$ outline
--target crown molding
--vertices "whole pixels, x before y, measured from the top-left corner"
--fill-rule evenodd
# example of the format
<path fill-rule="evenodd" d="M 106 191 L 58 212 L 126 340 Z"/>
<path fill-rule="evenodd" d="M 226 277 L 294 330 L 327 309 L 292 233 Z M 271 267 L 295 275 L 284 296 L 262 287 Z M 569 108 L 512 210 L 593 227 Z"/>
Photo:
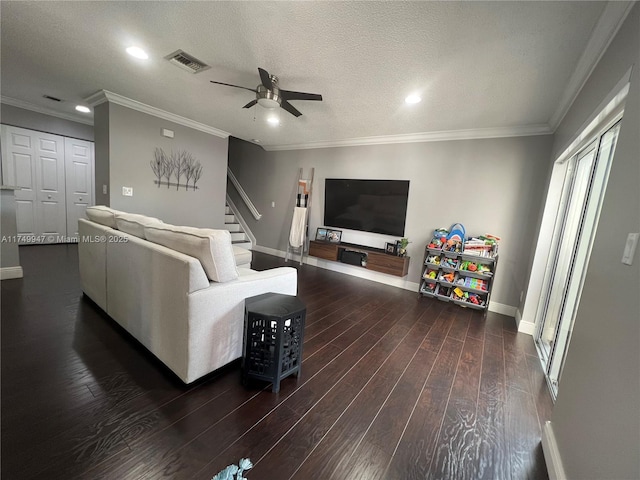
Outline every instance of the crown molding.
<path fill-rule="evenodd" d="M 268 151 L 293 150 L 355 146 L 390 144 L 431 142 L 442 141 L 499 138 L 527 136 L 548 135 L 553 133 L 547 124 L 525 126 L 488 128 L 432 132 L 366 137 L 324 142 L 313 142 L 298 144 L 276 145 L 263 145 L 264 149 Z"/>
<path fill-rule="evenodd" d="M 609 1 L 606 6 L 594 29 L 561 97 L 556 110 L 549 121 L 549 125 L 554 132 L 560 124 L 603 55 L 625 20 L 634 5 L 635 1 Z"/>
<path fill-rule="evenodd" d="M 84 99 L 87 103 L 93 107 L 106 102 L 117 104 L 153 116 L 178 124 L 222 138 L 228 138 L 230 134 L 224 131 L 196 121 L 137 101 L 106 90 L 102 90 Z"/>
<path fill-rule="evenodd" d="M 65 113 L 33 104 L 32 103 L 5 96 L 0 96 L 0 103 L 31 111 L 75 122 L 93 126 L 93 119 L 81 118 L 72 114 Z"/>

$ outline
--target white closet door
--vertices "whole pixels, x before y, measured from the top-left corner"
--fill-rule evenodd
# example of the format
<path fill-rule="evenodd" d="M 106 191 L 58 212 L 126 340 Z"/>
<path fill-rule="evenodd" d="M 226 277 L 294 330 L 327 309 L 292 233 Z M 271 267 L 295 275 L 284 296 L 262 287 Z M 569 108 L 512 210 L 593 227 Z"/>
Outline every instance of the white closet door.
<path fill-rule="evenodd" d="M 22 236 L 28 236 L 35 237 L 38 233 L 36 210 L 37 210 L 37 194 L 36 167 L 33 132 L 13 127 L 1 125 L 2 137 L 2 161 L 3 183 L 11 186 L 20 187 L 15 192 L 17 227 L 17 235 Z"/>
<path fill-rule="evenodd" d="M 35 243 L 52 243 L 63 241 L 67 234 L 65 185 L 64 138 L 60 136 L 2 125 L 3 149 L 3 180 L 5 184 L 20 187 L 16 192 L 16 211 L 18 235 L 24 238 L 22 244 L 34 243 L 33 236 L 37 237 Z M 25 239 L 28 235 L 32 240 Z"/>
<path fill-rule="evenodd" d="M 43 243 L 57 243 L 63 241 L 67 234 L 66 209 L 65 171 L 64 158 L 64 137 L 36 132 L 37 137 L 36 150 L 36 164 L 37 168 L 36 177 L 38 184 L 38 190 L 37 195 L 39 202 L 37 210 L 41 228 L 41 233 L 44 237 Z"/>
<path fill-rule="evenodd" d="M 84 218 L 86 207 L 93 204 L 93 177 L 94 155 L 94 144 L 91 142 L 69 138 L 65 138 L 66 195 L 66 203 L 67 233 L 69 237 L 77 238 L 78 232 L 78 219 Z"/>

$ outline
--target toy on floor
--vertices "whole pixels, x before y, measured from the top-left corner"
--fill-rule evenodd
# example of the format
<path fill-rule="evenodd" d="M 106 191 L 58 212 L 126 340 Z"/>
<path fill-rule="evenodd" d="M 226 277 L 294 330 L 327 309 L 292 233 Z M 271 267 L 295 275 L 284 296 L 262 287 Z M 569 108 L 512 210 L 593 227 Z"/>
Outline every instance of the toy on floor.
<path fill-rule="evenodd" d="M 463 249 L 463 243 L 464 242 L 451 239 L 448 239 L 443 247 L 443 250 L 450 252 L 459 253 L 461 253 Z"/>
<path fill-rule="evenodd" d="M 442 228 L 434 230 L 434 234 L 432 239 L 428 245 L 428 248 L 435 249 L 441 249 L 446 242 L 448 234 L 449 236 L 449 231 L 445 229 Z"/>
<path fill-rule="evenodd" d="M 458 263 L 457 259 L 455 259 L 446 257 L 442 259 L 441 264 L 442 267 L 452 268 L 456 268 Z"/>
<path fill-rule="evenodd" d="M 440 265 L 440 263 L 441 261 L 439 256 L 437 255 L 429 255 L 426 260 L 426 263 L 429 263 L 435 265 Z"/>
<path fill-rule="evenodd" d="M 439 279 L 440 281 L 444 281 L 449 283 L 453 283 L 454 281 L 455 275 L 452 271 L 451 273 L 444 273 L 440 275 Z"/>
<path fill-rule="evenodd" d="M 464 286 L 469 288 L 473 288 L 478 290 L 482 290 L 487 291 L 487 283 L 485 280 L 468 277 L 460 277 L 456 282 L 456 284 Z"/>
<path fill-rule="evenodd" d="M 424 286 L 423 287 L 423 291 L 429 293 L 434 293 L 437 286 L 437 285 L 438 284 L 434 283 L 425 282 Z"/>
<path fill-rule="evenodd" d="M 437 276 L 437 270 L 427 269 L 424 274 L 423 277 L 426 279 L 433 279 L 435 280 Z"/>
<path fill-rule="evenodd" d="M 449 297 L 451 293 L 451 287 L 445 287 L 441 285 L 439 285 L 436 293 L 440 296 Z"/>
<path fill-rule="evenodd" d="M 487 275 L 492 273 L 490 268 L 488 265 L 482 264 L 478 264 L 477 267 L 477 273 L 479 273 Z"/>

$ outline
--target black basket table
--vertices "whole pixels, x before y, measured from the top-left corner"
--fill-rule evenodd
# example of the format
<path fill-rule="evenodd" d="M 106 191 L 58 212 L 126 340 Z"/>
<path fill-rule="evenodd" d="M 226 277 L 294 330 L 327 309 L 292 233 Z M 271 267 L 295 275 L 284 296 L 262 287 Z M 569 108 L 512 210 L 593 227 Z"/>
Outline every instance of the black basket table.
<path fill-rule="evenodd" d="M 272 392 L 277 393 L 280 388 L 280 380 L 293 373 L 300 374 L 302 361 L 302 352 L 306 307 L 299 297 L 273 293 L 268 293 L 245 299 L 244 343 L 242 367 L 244 384 L 249 379 L 268 381 L 273 384 Z"/>

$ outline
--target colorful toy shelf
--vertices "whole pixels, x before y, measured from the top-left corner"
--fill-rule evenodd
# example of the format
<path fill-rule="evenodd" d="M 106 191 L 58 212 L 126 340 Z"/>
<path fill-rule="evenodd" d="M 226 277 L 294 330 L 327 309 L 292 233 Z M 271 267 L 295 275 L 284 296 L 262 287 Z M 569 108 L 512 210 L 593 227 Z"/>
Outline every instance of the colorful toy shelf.
<path fill-rule="evenodd" d="M 498 260 L 497 249 L 497 243 L 487 248 L 475 248 L 469 251 L 465 251 L 464 241 L 457 247 L 449 246 L 449 251 L 446 244 L 439 245 L 433 241 L 425 247 L 425 251 L 419 293 L 424 296 L 436 298 L 443 301 L 452 302 L 461 306 L 481 310 L 486 310 L 488 306 L 492 288 Z M 439 231 L 435 231 L 434 239 L 436 239 Z"/>

